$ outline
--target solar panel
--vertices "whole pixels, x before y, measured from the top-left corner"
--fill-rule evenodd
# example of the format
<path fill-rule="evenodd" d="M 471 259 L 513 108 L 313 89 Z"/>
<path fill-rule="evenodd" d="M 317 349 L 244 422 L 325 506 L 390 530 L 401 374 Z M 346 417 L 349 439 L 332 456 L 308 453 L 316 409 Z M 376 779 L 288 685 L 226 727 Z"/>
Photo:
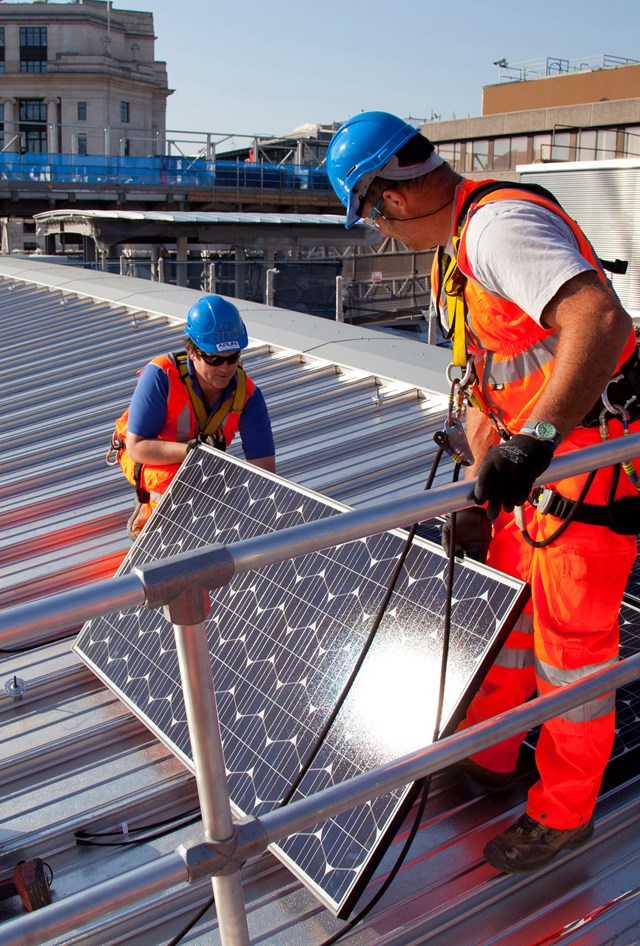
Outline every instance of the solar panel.
<path fill-rule="evenodd" d="M 640 748 L 640 680 L 634 682 L 618 689 L 616 693 L 616 727 L 614 743 L 612 751 L 612 760 L 616 760 L 631 751 Z M 637 601 L 627 598 L 622 603 L 620 615 L 620 657 L 625 658 L 640 652 L 640 607 Z"/>
<path fill-rule="evenodd" d="M 236 815 L 262 815 L 294 797 L 306 795 L 432 742 L 445 610 L 446 559 L 440 547 L 416 537 L 386 613 L 354 683 L 341 706 L 343 691 L 363 648 L 407 534 L 400 530 L 366 538 L 234 577 L 230 585 L 214 591 L 207 631 L 231 799 Z M 121 567 L 120 574 L 134 566 L 212 543 L 229 543 L 336 514 L 347 507 L 209 448 L 193 450 Z M 193 766 L 172 627 L 160 612 L 139 607 L 85 624 L 74 647 L 79 655 L 192 771 Z M 411 802 L 411 786 L 275 844 L 274 851 L 339 917 L 349 912 Z M 444 699 L 445 730 L 452 731 L 521 606 L 525 593 L 523 584 L 475 563 L 464 563 L 455 571 L 450 656 Z"/>

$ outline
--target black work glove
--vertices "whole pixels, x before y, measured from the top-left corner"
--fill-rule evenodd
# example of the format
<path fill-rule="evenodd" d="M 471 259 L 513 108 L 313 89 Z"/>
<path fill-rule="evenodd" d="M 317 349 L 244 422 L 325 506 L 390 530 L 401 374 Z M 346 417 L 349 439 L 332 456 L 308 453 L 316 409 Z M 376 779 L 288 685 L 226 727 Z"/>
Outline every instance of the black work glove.
<path fill-rule="evenodd" d="M 199 444 L 203 442 L 200 433 L 196 437 L 188 441 L 186 445 L 186 452 L 187 454 L 198 447 Z"/>
<path fill-rule="evenodd" d="M 522 505 L 530 494 L 535 481 L 549 465 L 553 456 L 553 449 L 549 444 L 528 435 L 516 434 L 507 441 L 491 448 L 486 455 L 480 468 L 474 493 L 474 499 L 479 505 L 488 502 L 487 515 L 494 522 L 503 507 L 506 512 L 512 512 L 515 506 Z"/>
<path fill-rule="evenodd" d="M 486 561 L 492 535 L 491 523 L 484 509 L 477 507 L 472 507 L 456 512 L 455 535 L 455 554 L 461 556 L 465 555 L 476 561 L 485 563 Z M 451 515 L 447 514 L 444 518 L 442 529 L 441 540 L 444 549 L 449 555 L 450 549 L 451 527 Z"/>

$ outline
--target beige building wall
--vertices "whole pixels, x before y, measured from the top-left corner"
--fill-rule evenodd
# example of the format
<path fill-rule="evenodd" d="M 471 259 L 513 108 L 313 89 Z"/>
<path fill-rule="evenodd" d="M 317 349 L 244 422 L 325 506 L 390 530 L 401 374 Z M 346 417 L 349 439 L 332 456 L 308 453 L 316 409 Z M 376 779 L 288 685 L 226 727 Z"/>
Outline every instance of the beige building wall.
<path fill-rule="evenodd" d="M 551 78 L 539 78 L 485 88 L 485 103 L 491 98 L 491 108 L 496 110 L 479 116 L 449 121 L 425 123 L 422 132 L 435 143 L 438 151 L 458 171 L 472 178 L 518 179 L 517 165 L 565 161 L 595 161 L 640 157 L 640 65 L 625 65 L 576 75 L 571 73 Z M 497 111 L 498 93 L 504 91 L 509 110 Z M 627 94 L 614 96 L 614 90 Z M 577 86 L 573 81 L 574 77 L 581 80 Z M 493 100 L 488 91 L 497 93 Z M 572 102 L 578 96 L 581 102 Z"/>
<path fill-rule="evenodd" d="M 141 156 L 164 153 L 166 125 L 166 100 L 171 91 L 168 87 L 166 63 L 154 60 L 154 30 L 152 13 L 109 9 L 106 0 L 85 0 L 60 4 L 26 3 L 0 3 L 0 28 L 4 29 L 5 64 L 0 81 L 0 104 L 4 105 L 4 146 L 6 150 L 18 151 L 25 138 L 16 138 L 20 130 L 20 102 L 29 99 L 43 100 L 46 106 L 47 148 L 48 152 L 103 154 Z M 47 27 L 46 71 L 24 72 L 20 70 L 20 27 Z"/>
<path fill-rule="evenodd" d="M 616 67 L 544 77 L 526 81 L 512 81 L 483 87 L 482 112 L 484 116 L 511 112 L 635 98 L 640 98 L 640 63 Z"/>

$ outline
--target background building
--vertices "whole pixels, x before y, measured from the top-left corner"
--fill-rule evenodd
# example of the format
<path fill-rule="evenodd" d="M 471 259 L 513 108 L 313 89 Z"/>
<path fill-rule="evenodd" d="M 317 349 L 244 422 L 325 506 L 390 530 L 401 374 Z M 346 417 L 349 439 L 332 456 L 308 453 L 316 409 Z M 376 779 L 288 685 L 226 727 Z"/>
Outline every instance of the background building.
<path fill-rule="evenodd" d="M 501 82 L 483 88 L 482 116 L 423 124 L 422 130 L 437 146 L 439 153 L 461 173 L 473 178 L 518 179 L 517 166 L 536 162 L 605 160 L 640 156 L 640 62 L 604 55 L 592 60 L 575 62 L 554 58 L 511 64 L 504 59 L 495 62 L 501 73 Z"/>
<path fill-rule="evenodd" d="M 8 152 L 90 155 L 140 156 L 165 153 L 166 98 L 170 94 L 165 63 L 154 60 L 153 14 L 115 9 L 105 0 L 79 0 L 62 4 L 32 3 L 1 3 L 0 8 L 0 70 L 2 74 L 0 106 L 0 150 Z"/>

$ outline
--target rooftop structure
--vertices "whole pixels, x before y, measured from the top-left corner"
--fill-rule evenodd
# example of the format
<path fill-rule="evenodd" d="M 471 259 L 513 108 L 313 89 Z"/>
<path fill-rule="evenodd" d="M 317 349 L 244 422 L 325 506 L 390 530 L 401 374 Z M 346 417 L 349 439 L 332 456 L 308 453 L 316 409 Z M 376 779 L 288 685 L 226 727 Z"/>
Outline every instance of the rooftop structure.
<path fill-rule="evenodd" d="M 158 880 L 177 847 L 201 836 L 196 785 L 190 773 L 73 654 L 72 646 L 81 616 L 78 612 L 60 634 L 10 643 L 3 636 L 0 775 L 3 800 L 0 870 L 9 871 L 17 860 L 41 856 L 53 871 L 53 908 L 70 910 L 85 893 L 93 907 L 73 929 L 47 927 L 47 907 L 26 916 L 18 896 L 0 902 L 0 946 L 24 941 L 162 946 L 192 919 L 212 893 L 208 879 L 188 885 L 179 877 L 164 890 Z M 150 356 L 179 345 L 186 312 L 197 292 L 68 267 L 8 258 L 0 260 L 0 321 L 7 344 L 30 352 L 30 390 L 17 389 L 14 362 L 7 362 L 0 384 L 2 411 L 2 610 L 64 591 L 86 589 L 112 576 L 129 546 L 124 525 L 131 507 L 131 489 L 120 473 L 103 462 L 114 420 L 128 401 L 137 371 Z M 596 833 L 588 844 L 529 877 L 499 876 L 481 859 L 483 844 L 520 812 L 532 775 L 525 756 L 521 775 L 506 793 L 487 795 L 449 772 L 435 777 L 425 812 L 414 807 L 378 870 L 365 900 L 380 888 L 416 819 L 418 830 L 402 870 L 372 912 L 340 940 L 349 946 L 461 943 L 472 946 L 570 942 L 578 946 L 637 941 L 640 795 L 635 755 L 611 765 L 598 805 Z M 446 351 L 272 307 L 238 302 L 251 336 L 245 366 L 264 390 L 274 422 L 280 474 L 352 507 L 420 494 L 435 450 L 432 437 L 447 417 Z M 241 871 L 251 939 L 266 946 L 319 945 L 344 926 L 268 851 L 251 856 Z M 144 901 L 120 902 L 101 884 L 110 879 L 121 890 L 147 868 L 155 874 Z M 210 909 L 183 940 L 195 946 L 221 942 L 215 909 Z M 617 737 L 637 746 L 638 694 L 624 699 Z M 638 635 L 638 606 L 629 599 L 623 612 L 623 625 Z M 450 480 L 452 467 L 442 466 L 437 487 Z M 43 603 L 38 613 L 48 616 L 52 604 Z"/>

